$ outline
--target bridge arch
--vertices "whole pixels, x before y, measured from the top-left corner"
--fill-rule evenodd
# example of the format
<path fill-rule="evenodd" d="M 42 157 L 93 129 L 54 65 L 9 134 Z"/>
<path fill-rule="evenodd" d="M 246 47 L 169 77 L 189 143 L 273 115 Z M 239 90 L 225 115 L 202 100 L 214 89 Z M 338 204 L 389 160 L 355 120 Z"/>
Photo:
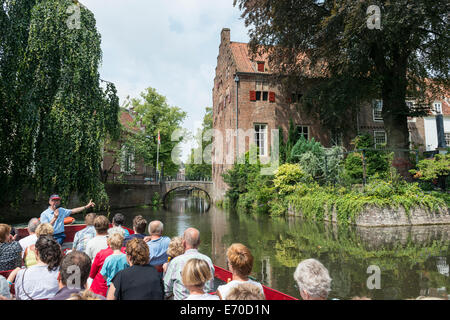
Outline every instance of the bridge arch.
<path fill-rule="evenodd" d="M 162 198 L 163 206 L 167 209 L 167 195 L 177 190 L 199 190 L 205 193 L 208 199 L 209 204 L 206 210 L 207 212 L 210 208 L 212 203 L 212 199 L 211 195 L 212 193 L 213 183 L 208 181 L 165 181 L 163 187 Z"/>

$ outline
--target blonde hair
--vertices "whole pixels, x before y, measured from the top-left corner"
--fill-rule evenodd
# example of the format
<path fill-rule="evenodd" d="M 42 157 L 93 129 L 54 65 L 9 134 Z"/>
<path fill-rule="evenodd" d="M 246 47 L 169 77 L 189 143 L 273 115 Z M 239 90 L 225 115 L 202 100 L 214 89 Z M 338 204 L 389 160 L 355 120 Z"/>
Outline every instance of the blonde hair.
<path fill-rule="evenodd" d="M 108 236 L 108 240 L 107 241 L 110 248 L 114 250 L 120 250 L 121 247 L 122 249 L 124 236 L 119 233 L 113 233 L 113 234 Z"/>
<path fill-rule="evenodd" d="M 81 292 L 71 294 L 71 296 L 67 299 L 65 300 L 101 300 L 100 297 L 95 294 L 89 290 L 85 290 L 83 291 L 79 291 Z"/>
<path fill-rule="evenodd" d="M 182 274 L 182 281 L 185 286 L 190 286 L 203 287 L 206 282 L 212 278 L 212 274 L 208 263 L 204 260 L 194 258 L 189 260 L 188 260 L 183 269 Z"/>
<path fill-rule="evenodd" d="M 108 236 L 107 242 L 111 249 L 116 250 L 117 250 L 121 249 L 123 245 L 124 237 L 121 233 L 113 233 L 113 234 Z"/>
<path fill-rule="evenodd" d="M 38 238 L 41 236 L 45 236 L 47 235 L 52 236 L 54 232 L 54 230 L 53 226 L 49 223 L 41 223 L 37 228 L 35 232 Z"/>
<path fill-rule="evenodd" d="M 168 247 L 167 254 L 169 256 L 172 258 L 174 258 L 184 253 L 184 248 L 181 237 L 173 237 L 170 242 Z"/>
<path fill-rule="evenodd" d="M 244 283 L 238 285 L 230 290 L 225 300 L 265 300 L 265 296 L 264 295 L 261 291 L 256 285 L 249 283 Z"/>
<path fill-rule="evenodd" d="M 231 265 L 234 271 L 241 276 L 247 276 L 251 273 L 253 265 L 253 257 L 249 249 L 244 245 L 240 243 L 233 243 L 227 250 L 227 255 L 228 261 Z"/>

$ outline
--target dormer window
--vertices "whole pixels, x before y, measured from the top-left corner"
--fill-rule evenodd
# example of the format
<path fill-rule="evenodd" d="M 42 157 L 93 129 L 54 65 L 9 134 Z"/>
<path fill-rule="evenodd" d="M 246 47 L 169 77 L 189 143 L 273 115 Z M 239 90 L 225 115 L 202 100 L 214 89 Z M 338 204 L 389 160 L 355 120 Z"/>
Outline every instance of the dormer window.
<path fill-rule="evenodd" d="M 257 68 L 258 72 L 265 72 L 265 63 L 263 62 L 257 62 Z"/>

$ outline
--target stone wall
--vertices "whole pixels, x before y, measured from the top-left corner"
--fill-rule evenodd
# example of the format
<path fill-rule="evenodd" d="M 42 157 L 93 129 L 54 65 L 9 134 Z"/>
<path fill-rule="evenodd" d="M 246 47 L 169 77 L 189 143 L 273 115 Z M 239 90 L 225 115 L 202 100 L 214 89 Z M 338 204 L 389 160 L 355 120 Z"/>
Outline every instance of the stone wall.
<path fill-rule="evenodd" d="M 380 208 L 371 206 L 367 206 L 364 211 L 359 214 L 358 215 L 354 224 L 358 226 L 369 227 L 405 226 L 414 225 L 425 225 L 450 224 L 450 210 L 447 208 L 443 208 L 436 212 L 431 212 L 430 210 L 422 208 L 417 208 L 411 209 L 408 215 L 403 207 L 397 208 Z M 302 216 L 301 210 L 294 207 L 290 206 L 288 210 L 288 215 Z M 326 222 L 327 221 L 337 222 L 337 215 L 335 209 L 333 209 L 332 218 L 325 217 Z"/>
<path fill-rule="evenodd" d="M 142 205 L 150 204 L 153 196 L 155 192 L 161 192 L 159 185 L 143 185 L 121 184 L 106 184 L 105 188 L 110 200 L 110 210 L 134 207 Z M 0 206 L 0 223 L 6 223 L 10 224 L 25 223 L 32 217 L 39 217 L 41 212 L 48 208 L 48 195 L 35 198 L 34 194 L 29 190 L 24 190 L 21 200 L 17 208 L 6 206 Z M 78 195 L 74 195 L 68 203 L 61 203 L 64 208 L 74 208 L 86 205 L 86 203 L 80 201 Z M 82 219 L 84 214 L 78 214 L 74 216 L 77 219 Z"/>

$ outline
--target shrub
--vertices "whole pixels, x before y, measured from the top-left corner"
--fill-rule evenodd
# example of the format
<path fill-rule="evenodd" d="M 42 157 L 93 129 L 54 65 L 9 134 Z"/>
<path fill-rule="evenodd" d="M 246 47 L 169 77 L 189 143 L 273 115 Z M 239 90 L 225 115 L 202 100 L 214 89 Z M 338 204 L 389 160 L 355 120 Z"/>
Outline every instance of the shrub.
<path fill-rule="evenodd" d="M 273 181 L 274 186 L 277 191 L 281 194 L 288 194 L 292 192 L 296 189 L 296 185 L 302 182 L 310 181 L 310 177 L 307 176 L 302 169 L 298 164 L 288 164 L 290 163 L 279 166 L 275 173 L 275 177 Z"/>

